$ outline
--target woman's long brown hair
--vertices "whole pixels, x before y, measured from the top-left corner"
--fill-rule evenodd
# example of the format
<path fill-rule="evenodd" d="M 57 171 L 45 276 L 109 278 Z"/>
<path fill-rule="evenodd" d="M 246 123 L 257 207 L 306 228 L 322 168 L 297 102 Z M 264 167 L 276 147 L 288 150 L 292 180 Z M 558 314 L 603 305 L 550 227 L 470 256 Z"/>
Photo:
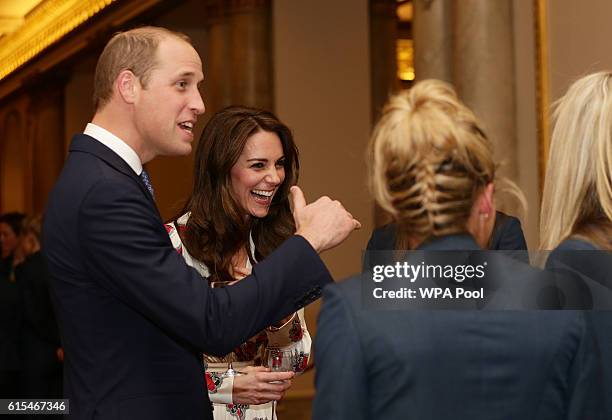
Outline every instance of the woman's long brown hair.
<path fill-rule="evenodd" d="M 207 265 L 210 273 L 209 282 L 234 280 L 231 274 L 231 259 L 242 247 L 246 247 L 252 263 L 254 258 L 259 260 L 267 256 L 296 230 L 288 199 L 289 188 L 297 182 L 299 171 L 298 150 L 294 143 L 291 131 L 271 112 L 247 107 L 232 106 L 224 109 L 215 114 L 205 127 L 195 152 L 194 183 L 192 194 L 179 216 L 190 211 L 190 217 L 181 235 L 185 247 L 192 256 Z M 259 131 L 271 132 L 278 135 L 283 149 L 285 178 L 275 194 L 266 217 L 246 219 L 239 203 L 233 194 L 230 171 L 243 151 L 248 138 Z M 251 232 L 255 245 L 256 255 L 251 255 L 248 243 L 249 232 Z"/>

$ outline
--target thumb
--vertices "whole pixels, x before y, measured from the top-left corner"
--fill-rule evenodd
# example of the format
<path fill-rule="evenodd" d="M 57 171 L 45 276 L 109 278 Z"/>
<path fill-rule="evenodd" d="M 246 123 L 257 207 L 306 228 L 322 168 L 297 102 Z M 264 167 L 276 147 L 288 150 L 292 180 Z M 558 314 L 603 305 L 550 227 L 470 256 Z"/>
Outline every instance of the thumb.
<path fill-rule="evenodd" d="M 290 192 L 291 192 L 290 201 L 292 213 L 296 213 L 306 206 L 306 202 L 303 191 L 299 187 L 295 185 L 291 187 Z"/>

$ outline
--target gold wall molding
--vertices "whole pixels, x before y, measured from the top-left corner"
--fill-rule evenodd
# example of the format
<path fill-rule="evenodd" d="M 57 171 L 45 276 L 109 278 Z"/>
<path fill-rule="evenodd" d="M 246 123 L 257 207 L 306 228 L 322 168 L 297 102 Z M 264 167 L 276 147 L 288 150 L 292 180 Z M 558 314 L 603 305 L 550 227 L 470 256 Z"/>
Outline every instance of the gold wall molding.
<path fill-rule="evenodd" d="M 11 57 L 15 57 L 16 51 L 21 50 L 26 51 L 25 43 L 32 48 L 33 40 L 51 36 L 53 28 L 57 28 L 57 24 L 63 23 L 64 29 L 73 27 L 53 42 L 46 41 L 47 46 L 33 55 L 17 68 L 0 78 L 0 103 L 16 91 L 30 84 L 90 46 L 94 45 L 101 46 L 107 41 L 114 32 L 126 29 L 125 25 L 146 13 L 150 13 L 158 7 L 164 7 L 173 3 L 167 0 L 45 0 L 42 4 L 53 4 L 57 3 L 80 4 L 67 12 L 63 5 L 60 10 L 65 13 L 53 12 L 54 20 L 48 20 L 44 16 L 40 16 L 46 23 L 36 31 L 30 29 L 30 35 L 17 42 L 15 34 L 11 35 L 11 41 L 7 38 L 0 38 L 0 70 L 7 66 L 8 48 L 12 51 Z M 90 10 L 84 6 L 91 8 L 96 3 L 107 3 L 113 7 L 104 6 L 104 13 L 100 13 L 102 7 L 96 12 L 95 7 Z M 27 17 L 28 22 L 34 13 L 50 13 L 52 12 L 39 6 Z M 81 24 L 77 24 L 69 16 L 73 14 Z M 37 28 L 40 23 L 33 23 Z"/>
<path fill-rule="evenodd" d="M 116 0 L 44 0 L 25 18 L 24 24 L 16 31 L 0 39 L 0 80 L 7 76 L 81 24 L 86 21 Z"/>
<path fill-rule="evenodd" d="M 540 193 L 542 192 L 545 178 L 547 161 L 549 152 L 550 134 L 550 97 L 549 78 L 548 29 L 547 16 L 548 12 L 547 5 L 547 0 L 533 0 L 534 4 L 536 68 L 536 96 L 537 118 L 538 148 L 538 164 Z"/>

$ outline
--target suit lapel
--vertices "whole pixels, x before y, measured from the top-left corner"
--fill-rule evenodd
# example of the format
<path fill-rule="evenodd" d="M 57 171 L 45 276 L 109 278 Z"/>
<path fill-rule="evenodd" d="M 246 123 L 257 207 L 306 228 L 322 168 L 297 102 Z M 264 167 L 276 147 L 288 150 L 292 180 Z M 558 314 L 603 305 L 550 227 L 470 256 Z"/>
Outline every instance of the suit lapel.
<path fill-rule="evenodd" d="M 140 178 L 122 158 L 109 148 L 92 137 L 84 134 L 78 134 L 73 137 L 69 150 L 70 151 L 82 152 L 92 154 L 102 160 L 116 170 L 131 178 L 136 182 L 143 193 L 151 203 L 159 215 L 159 211 L 153 197 L 152 196 Z"/>

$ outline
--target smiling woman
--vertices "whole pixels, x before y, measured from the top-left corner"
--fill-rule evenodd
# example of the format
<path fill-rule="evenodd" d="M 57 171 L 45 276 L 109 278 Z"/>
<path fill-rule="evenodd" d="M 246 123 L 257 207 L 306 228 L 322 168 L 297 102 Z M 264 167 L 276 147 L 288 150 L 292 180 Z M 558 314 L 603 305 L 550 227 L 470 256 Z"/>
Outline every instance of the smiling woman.
<path fill-rule="evenodd" d="M 267 215 L 274 196 L 278 188 L 283 182 L 285 178 L 284 157 L 283 148 L 279 137 L 276 133 L 265 131 L 259 131 L 249 137 L 238 160 L 231 169 L 231 181 L 234 194 L 247 218 L 254 217 L 262 218 Z"/>
<path fill-rule="evenodd" d="M 208 281 L 233 281 L 232 270 L 233 262 L 240 253 L 243 260 L 248 259 L 252 262 L 269 254 L 294 232 L 295 228 L 288 201 L 289 188 L 297 182 L 299 166 L 297 149 L 293 141 L 291 131 L 270 112 L 246 107 L 229 107 L 215 114 L 204 129 L 195 153 L 193 192 L 179 216 L 190 214 L 183 236 L 185 246 L 192 256 L 209 267 L 216 267 Z M 249 235 L 254 240 L 255 252 L 248 249 Z"/>
<path fill-rule="evenodd" d="M 248 275 L 257 261 L 263 259 L 294 233 L 295 227 L 288 201 L 288 189 L 298 181 L 298 152 L 289 129 L 270 112 L 246 107 L 229 107 L 214 115 L 205 128 L 196 150 L 193 192 L 182 212 L 167 228 L 173 244 L 178 252 L 212 284 L 224 284 L 236 282 Z M 206 378 L 210 398 L 214 405 L 215 420 L 240 418 L 247 420 L 270 417 L 273 409 L 271 401 L 280 399 L 290 384 L 288 381 L 279 383 L 272 375 L 280 375 L 259 367 L 265 348 L 271 347 L 290 355 L 290 362 L 295 372 L 302 372 L 308 363 L 311 341 L 304 319 L 303 309 L 263 331 L 223 357 L 204 356 L 207 367 Z M 248 374 L 234 377 L 223 375 L 230 361 L 235 363 L 233 367 Z"/>

